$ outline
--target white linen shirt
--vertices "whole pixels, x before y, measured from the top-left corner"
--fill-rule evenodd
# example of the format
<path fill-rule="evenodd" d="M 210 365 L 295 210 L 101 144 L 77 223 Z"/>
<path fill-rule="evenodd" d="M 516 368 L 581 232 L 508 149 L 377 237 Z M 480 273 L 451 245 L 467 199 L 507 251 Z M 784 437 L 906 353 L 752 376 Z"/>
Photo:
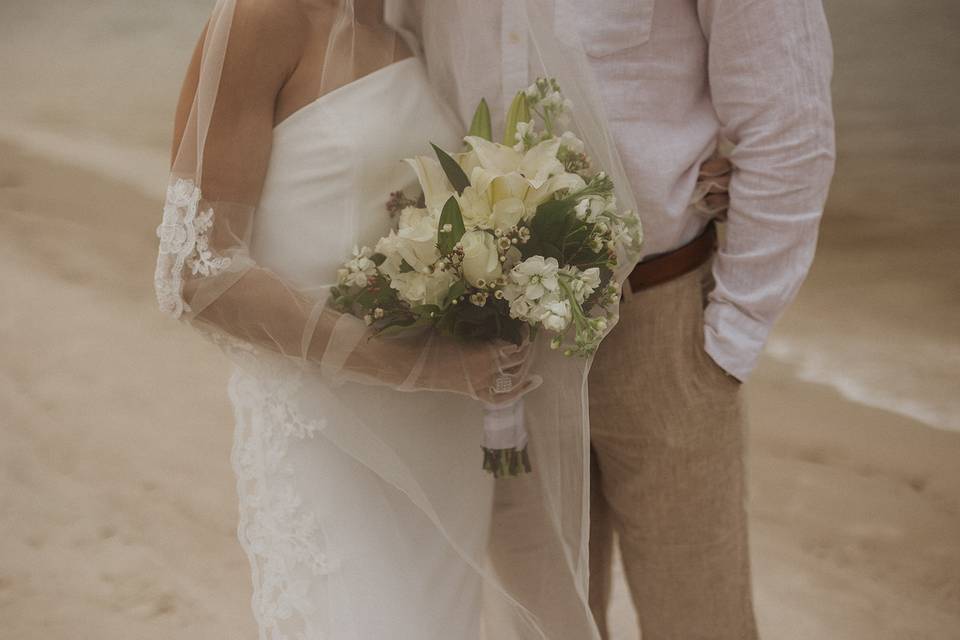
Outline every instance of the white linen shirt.
<path fill-rule="evenodd" d="M 723 369 L 744 381 L 755 365 L 775 320 L 794 297 L 810 267 L 834 162 L 834 140 L 830 88 L 833 49 L 820 0 L 556 0 L 554 29 L 562 39 L 564 29 L 576 28 L 594 70 L 611 131 L 639 207 L 645 231 L 644 256 L 667 252 L 692 240 L 704 229 L 709 217 L 690 205 L 701 163 L 713 153 L 721 136 L 732 142 L 730 204 L 724 238 L 712 269 L 716 283 L 705 312 L 704 349 Z M 480 98 L 485 97 L 498 115 L 513 93 L 531 80 L 524 9 L 519 0 L 479 2 L 480 11 L 470 17 L 472 38 L 487 45 L 469 55 L 454 55 L 454 43 L 439 38 L 425 43 L 426 62 L 443 55 L 460 81 L 459 96 L 446 96 L 466 123 Z M 462 25 L 453 1 L 422 0 L 421 19 L 442 25 Z"/>

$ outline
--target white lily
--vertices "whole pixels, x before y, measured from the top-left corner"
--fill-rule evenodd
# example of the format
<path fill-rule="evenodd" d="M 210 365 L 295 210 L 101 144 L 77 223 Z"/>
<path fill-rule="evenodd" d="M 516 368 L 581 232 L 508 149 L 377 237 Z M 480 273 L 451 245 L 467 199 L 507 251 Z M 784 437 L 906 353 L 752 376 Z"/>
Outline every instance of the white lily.
<path fill-rule="evenodd" d="M 557 192 L 564 189 L 574 191 L 585 187 L 585 182 L 581 176 L 564 171 L 558 161 L 555 166 L 549 161 L 541 162 L 541 167 L 530 169 L 533 161 L 527 162 L 522 154 L 502 145 L 491 143 L 479 138 L 468 137 L 467 140 L 479 140 L 475 152 L 478 163 L 472 167 L 470 174 L 470 185 L 458 198 L 466 225 L 482 228 L 506 230 L 522 221 L 531 219 L 539 206 Z M 558 170 L 543 181 L 529 179 L 522 171 L 531 171 L 546 174 Z M 490 155 L 503 157 L 490 161 Z"/>
<path fill-rule="evenodd" d="M 525 152 L 520 152 L 511 147 L 491 142 L 475 136 L 468 136 L 464 138 L 476 153 L 481 166 L 495 175 L 502 175 L 516 172 L 522 175 L 534 189 L 538 189 L 544 185 L 551 176 L 565 172 L 563 166 L 556 156 L 560 146 L 560 138 L 552 138 L 542 142 Z"/>
<path fill-rule="evenodd" d="M 417 156 L 406 161 L 414 170 L 423 191 L 426 206 L 430 211 L 440 210 L 454 192 L 438 160 L 427 156 Z"/>

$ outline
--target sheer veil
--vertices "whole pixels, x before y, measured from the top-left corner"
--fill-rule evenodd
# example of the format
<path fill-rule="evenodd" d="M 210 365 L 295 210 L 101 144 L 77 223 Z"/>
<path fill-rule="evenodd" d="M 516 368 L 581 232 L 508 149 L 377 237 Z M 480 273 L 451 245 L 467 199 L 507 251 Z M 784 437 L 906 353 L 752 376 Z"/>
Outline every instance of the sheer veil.
<path fill-rule="evenodd" d="M 448 565 L 470 572 L 482 586 L 482 638 L 567 640 L 599 638 L 587 605 L 589 458 L 587 383 L 590 360 L 564 357 L 540 337 L 522 353 L 496 346 L 466 347 L 427 333 L 401 338 L 372 338 L 361 320 L 334 312 L 326 303 L 336 272 L 312 281 L 293 280 L 257 262 L 250 245 L 275 122 L 339 88 L 411 55 L 423 57 L 433 92 L 456 113 L 479 97 L 470 77 L 457 77 L 454 55 L 484 55 L 491 45 L 473 21 L 491 21 L 485 3 L 461 0 L 359 0 L 217 0 L 191 65 L 179 111 L 176 146 L 161 226 L 155 285 L 160 310 L 193 326 L 221 346 L 239 368 L 231 391 L 241 431 L 260 420 L 286 439 L 282 456 L 293 456 L 291 448 L 326 443 L 346 455 L 351 470 L 369 474 L 370 495 L 379 495 L 394 508 L 356 503 L 315 516 L 317 538 L 349 541 L 339 559 L 291 550 L 284 560 L 299 559 L 309 570 L 330 577 L 330 590 L 310 594 L 335 629 L 338 608 L 357 604 L 339 602 L 333 584 L 370 584 L 371 606 L 405 617 L 401 604 L 377 601 L 390 584 L 404 584 L 405 560 L 367 549 L 409 509 L 428 521 L 444 548 L 435 551 Z M 529 36 L 529 80 L 538 75 L 554 76 L 574 104 L 572 128 L 585 142 L 594 162 L 614 178 L 622 208 L 632 208 L 633 198 L 607 128 L 588 61 L 575 36 L 565 15 L 565 0 L 519 0 L 511 10 L 521 12 Z M 481 400 L 487 400 L 492 377 L 506 373 L 520 380 L 534 472 L 525 477 L 494 480 L 480 469 Z M 270 123 L 251 124 L 256 99 L 238 78 L 254 77 L 274 62 L 283 70 L 284 84 L 269 101 Z M 256 577 L 278 569 L 256 552 L 250 523 L 241 522 L 241 541 L 246 541 Z M 278 638 L 319 637 L 295 617 L 288 617 Z M 525 87 L 484 85 L 497 125 L 500 98 Z M 261 487 L 240 481 L 241 500 L 264 500 Z M 330 482 L 323 469 L 303 469 L 318 482 Z M 618 277 L 622 280 L 633 266 L 624 257 Z M 426 441 L 420 432 L 428 425 L 434 427 Z M 464 457 L 464 441 L 476 457 Z"/>

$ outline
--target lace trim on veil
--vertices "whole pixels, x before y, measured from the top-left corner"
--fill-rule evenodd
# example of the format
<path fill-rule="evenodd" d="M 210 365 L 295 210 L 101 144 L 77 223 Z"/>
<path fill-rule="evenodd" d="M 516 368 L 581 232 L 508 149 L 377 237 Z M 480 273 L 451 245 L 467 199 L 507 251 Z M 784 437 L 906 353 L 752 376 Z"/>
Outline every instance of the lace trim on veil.
<path fill-rule="evenodd" d="M 178 178 L 174 184 L 168 186 L 162 221 L 156 232 L 160 242 L 154 282 L 156 296 L 161 312 L 178 319 L 184 312 L 189 312 L 190 308 L 183 298 L 184 272 L 187 267 L 193 276 L 202 277 L 214 276 L 231 266 L 231 258 L 217 255 L 209 246 L 209 233 L 214 223 L 214 213 L 212 206 L 200 212 L 201 191 L 191 179 Z"/>

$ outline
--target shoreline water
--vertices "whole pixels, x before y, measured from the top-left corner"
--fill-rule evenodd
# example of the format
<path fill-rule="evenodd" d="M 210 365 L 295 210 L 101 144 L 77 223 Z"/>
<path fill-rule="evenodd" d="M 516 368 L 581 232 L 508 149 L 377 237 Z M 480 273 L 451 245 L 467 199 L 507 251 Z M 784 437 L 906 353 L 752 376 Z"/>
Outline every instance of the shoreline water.
<path fill-rule="evenodd" d="M 910 419 L 928 428 L 960 434 L 960 402 L 953 408 L 942 409 L 935 405 L 899 395 L 894 391 L 873 386 L 865 379 L 850 375 L 838 369 L 825 353 L 801 346 L 784 337 L 774 337 L 767 346 L 765 353 L 768 357 L 791 367 L 793 377 L 798 380 L 828 387 L 837 392 L 845 399 L 865 407 L 886 411 Z"/>

